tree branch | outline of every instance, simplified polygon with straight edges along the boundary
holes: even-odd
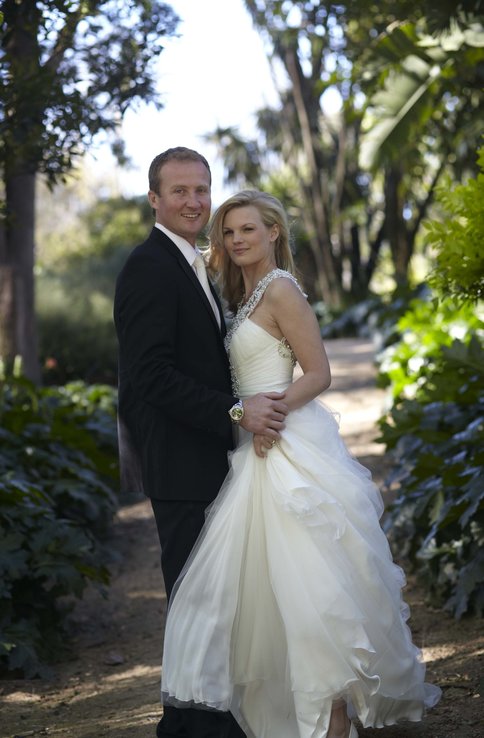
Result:
[[[67,15],[65,24],[60,30],[52,52],[50,56],[44,64],[44,68],[53,73],[56,73],[64,57],[65,53],[68,49],[73,48],[73,43],[76,31],[80,22],[96,11],[97,7],[97,2],[93,1],[81,2],[77,10]]]
[[[427,195],[418,205],[418,209],[417,216],[413,225],[408,234],[409,243],[413,244],[422,221],[426,214],[435,194],[435,187],[447,163],[447,157],[443,157],[438,168],[435,173],[428,191]]]
[[[385,217],[374,240],[370,244],[370,254],[365,267],[366,284],[369,284],[370,282],[376,267],[380,250],[384,239],[386,227],[386,217]]]

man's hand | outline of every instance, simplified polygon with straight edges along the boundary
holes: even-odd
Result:
[[[275,444],[275,440],[263,435],[255,434],[253,437],[253,442],[254,448],[256,455],[264,459],[267,453]]]
[[[289,411],[288,407],[284,402],[285,393],[270,392],[264,394],[260,393],[243,401],[244,412],[244,416],[240,423],[243,428],[249,432],[277,440],[280,436],[280,431],[285,428],[284,420]]]

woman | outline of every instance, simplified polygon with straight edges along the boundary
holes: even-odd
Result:
[[[244,191],[226,201],[215,214],[211,228],[212,263],[222,272],[225,296],[231,309],[238,308],[226,342],[233,374],[234,393],[242,399],[260,391],[284,391],[289,413],[279,441],[241,433],[228,476],[207,515],[207,522],[170,600],[161,685],[165,703],[231,711],[250,738],[358,738],[350,717],[357,716],[363,726],[382,727],[401,719],[420,720],[424,710],[439,701],[440,689],[424,683],[425,669],[405,623],[409,611],[401,600],[403,573],[394,563],[378,521],[384,506],[368,472],[351,457],[340,439],[335,419],[315,398],[330,385],[330,370],[315,317],[293,275],[287,221],[280,201],[262,192]],[[297,359],[303,374],[293,382],[293,368]]]

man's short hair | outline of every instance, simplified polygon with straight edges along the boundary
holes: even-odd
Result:
[[[149,170],[149,189],[159,195],[158,189],[160,180],[160,170],[166,163],[173,160],[180,161],[190,161],[201,162],[208,171],[211,184],[211,172],[210,167],[206,158],[194,150],[181,146],[168,149],[155,157],[151,163]]]

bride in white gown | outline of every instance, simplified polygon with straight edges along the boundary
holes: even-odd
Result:
[[[334,416],[315,398],[330,384],[330,371],[316,320],[293,275],[286,217],[279,201],[264,193],[245,191],[229,199],[215,214],[211,229],[212,258],[221,269],[230,307],[241,301],[226,342],[233,372],[234,393],[243,399],[259,392],[284,391],[289,412],[279,440],[251,436],[239,428],[239,442],[231,457],[231,469],[217,498],[208,511],[206,524],[174,590],[167,617],[161,691],[165,704],[231,711],[249,738],[356,738],[357,732],[349,717],[357,717],[363,727],[391,725],[402,719],[417,721],[439,698],[441,690],[424,682],[425,667],[406,624],[408,609],[400,597],[405,575],[392,561],[389,546],[378,522],[384,507],[368,471],[350,456],[340,437]],[[297,358],[304,375],[293,382],[293,368]]]

